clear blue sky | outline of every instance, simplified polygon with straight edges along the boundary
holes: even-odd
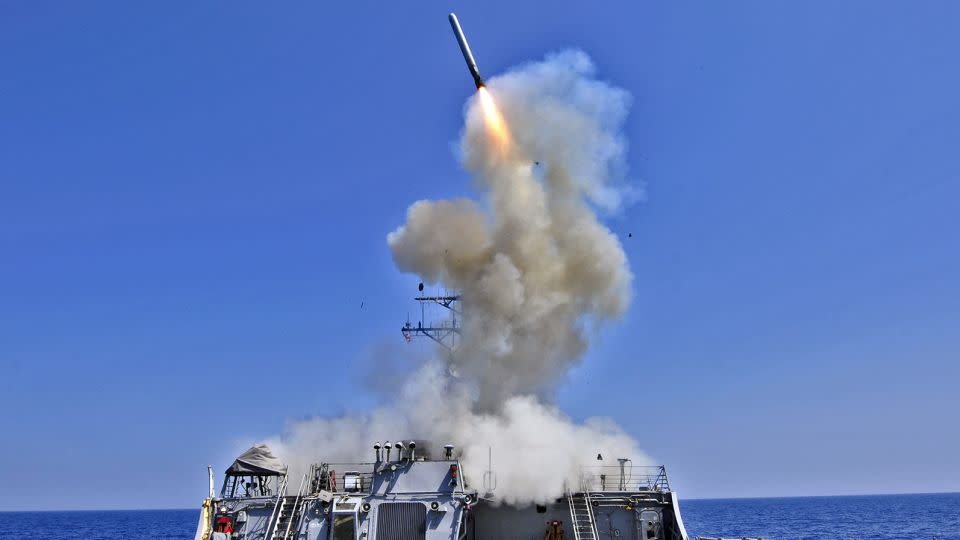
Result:
[[[444,16],[454,6],[443,2],[0,2],[0,307],[0,509],[193,507],[205,493],[205,464],[223,467],[243,443],[280,432],[289,418],[367,409],[376,398],[363,388],[365,359],[399,338],[418,280],[395,271],[384,241],[413,200],[471,193],[451,150],[472,85]],[[682,497],[945,491],[960,490],[960,249],[960,70],[960,4],[953,2],[623,2],[602,8],[585,1],[522,6],[512,1],[487,1],[456,7],[484,73],[493,74],[562,47],[578,46],[593,56],[602,78],[630,90],[635,102],[628,124],[631,176],[645,183],[648,197],[608,223],[624,243],[636,275],[636,300],[626,320],[606,334],[560,394],[560,403],[574,418],[610,414],[668,468]],[[260,376],[264,363],[283,377]]]

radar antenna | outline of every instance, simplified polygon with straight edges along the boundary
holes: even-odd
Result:
[[[407,342],[411,342],[414,337],[421,336],[429,338],[444,348],[451,354],[456,350],[462,340],[461,333],[462,310],[460,304],[461,294],[445,294],[436,296],[429,296],[421,295],[414,298],[420,305],[421,312],[420,319],[415,325],[408,319],[401,328],[401,332]],[[426,306],[435,304],[445,308],[450,314],[450,318],[437,322],[426,322]],[[424,287],[421,282],[418,289],[422,294]]]

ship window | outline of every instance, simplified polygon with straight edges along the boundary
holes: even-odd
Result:
[[[354,514],[334,514],[332,540],[355,540],[356,536],[356,522]]]

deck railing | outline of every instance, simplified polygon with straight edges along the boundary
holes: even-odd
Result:
[[[582,467],[580,473],[580,490],[584,492],[592,491],[597,492],[641,491],[666,492],[671,491],[664,466],[635,466],[628,462],[622,468],[618,465],[610,466],[594,466]]]
[[[369,493],[373,483],[375,464],[371,463],[325,463],[312,466],[309,475],[311,479],[311,492],[323,490],[337,492],[346,492]]]

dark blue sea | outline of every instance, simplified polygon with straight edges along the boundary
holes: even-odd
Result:
[[[919,540],[936,538],[942,540],[960,540],[960,493],[946,494],[928,494],[857,496],[694,500],[680,501],[681,514],[691,540],[697,535],[731,537],[756,536],[768,539]]]
[[[726,537],[755,536],[773,540],[821,539],[866,540],[960,540],[960,493],[868,496],[693,500],[681,500],[681,513],[691,540],[697,536],[722,536]],[[145,511],[25,512],[0,512],[0,539],[48,540],[56,539],[121,540],[145,538],[193,540],[199,510],[150,510]]]

